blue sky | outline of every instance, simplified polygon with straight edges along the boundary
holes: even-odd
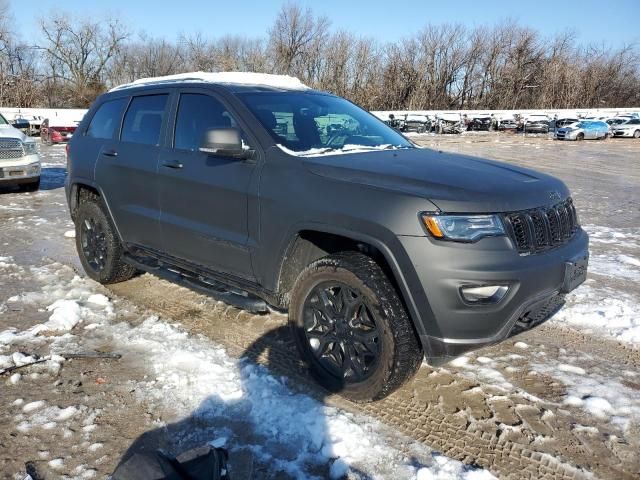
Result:
[[[573,2],[558,0],[516,1],[477,1],[457,0],[441,1],[415,0],[410,2],[397,0],[323,0],[314,2],[307,0],[297,3],[310,6],[315,12],[329,17],[334,28],[342,28],[363,36],[374,37],[382,41],[398,40],[409,35],[428,23],[458,22],[470,26],[495,23],[505,19],[513,19],[524,25],[533,27],[548,35],[569,29],[575,31],[580,42],[616,47],[633,42],[640,43],[640,0],[580,0]],[[213,37],[229,34],[260,36],[265,34],[283,2],[279,0],[238,0],[234,1],[204,0],[181,0],[168,2],[144,0],[110,0],[106,2],[94,2],[83,0],[42,0],[27,2],[10,0],[16,28],[25,38],[37,34],[37,18],[57,10],[69,11],[95,18],[107,14],[118,15],[135,33],[143,31],[155,37],[177,38],[181,32],[200,32],[207,36]]]

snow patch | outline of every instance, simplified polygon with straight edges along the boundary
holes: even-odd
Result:
[[[580,375],[584,375],[587,373],[586,372],[583,368],[572,365],[565,364],[561,364],[557,367],[560,371],[574,373]]]
[[[601,333],[609,337],[628,344],[633,348],[638,348],[640,344],[640,316],[638,316],[640,305],[635,298],[620,291],[592,287],[590,282],[581,286],[567,296],[567,305],[553,317],[553,321],[560,322],[586,333]]]
[[[332,478],[342,478],[352,467],[365,471],[395,478],[415,477],[415,467],[407,463],[405,455],[391,445],[402,443],[415,443],[377,421],[363,415],[352,414],[324,404],[306,395],[290,390],[284,379],[272,376],[267,369],[246,360],[237,360],[228,356],[223,348],[201,337],[191,337],[178,327],[161,321],[156,317],[151,317],[135,328],[127,324],[114,325],[112,329],[114,341],[122,351],[128,349],[139,355],[152,371],[149,380],[136,389],[142,401],[162,403],[176,410],[180,414],[206,419],[219,418],[224,423],[237,424],[239,418],[245,419],[239,427],[244,433],[249,428],[262,444],[252,450],[262,460],[298,478],[308,478],[310,466],[331,463],[330,474]],[[425,469],[451,473],[447,478],[468,478],[466,468],[460,462],[436,455],[421,445],[417,446],[425,457]],[[231,435],[228,448],[239,448]]]

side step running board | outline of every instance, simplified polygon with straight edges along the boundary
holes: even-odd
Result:
[[[162,264],[150,265],[141,262],[131,255],[125,254],[123,260],[138,269],[206,295],[240,309],[246,310],[257,314],[269,312],[268,304],[263,300],[246,292],[242,292],[234,291],[219,282],[212,280],[211,281],[194,277],[188,274],[166,268]]]

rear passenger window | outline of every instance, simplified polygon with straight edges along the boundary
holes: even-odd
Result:
[[[174,148],[184,150],[197,150],[203,135],[207,129],[237,127],[237,123],[221,102],[208,95],[200,94],[181,94],[174,135]]]
[[[133,98],[125,115],[121,136],[121,141],[150,145],[159,145],[161,128],[168,96],[167,94],[140,96]]]
[[[105,139],[111,139],[118,125],[122,112],[127,100],[126,98],[120,98],[103,103],[98,109],[94,115],[90,123],[86,133],[86,136],[94,138]]]

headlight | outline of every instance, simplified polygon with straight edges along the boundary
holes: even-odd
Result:
[[[436,215],[422,214],[422,220],[426,228],[435,238],[466,242],[473,242],[487,236],[497,236],[505,234],[504,226],[498,215]]]
[[[34,142],[23,142],[23,147],[25,154],[26,155],[30,155],[37,154],[37,144]]]

